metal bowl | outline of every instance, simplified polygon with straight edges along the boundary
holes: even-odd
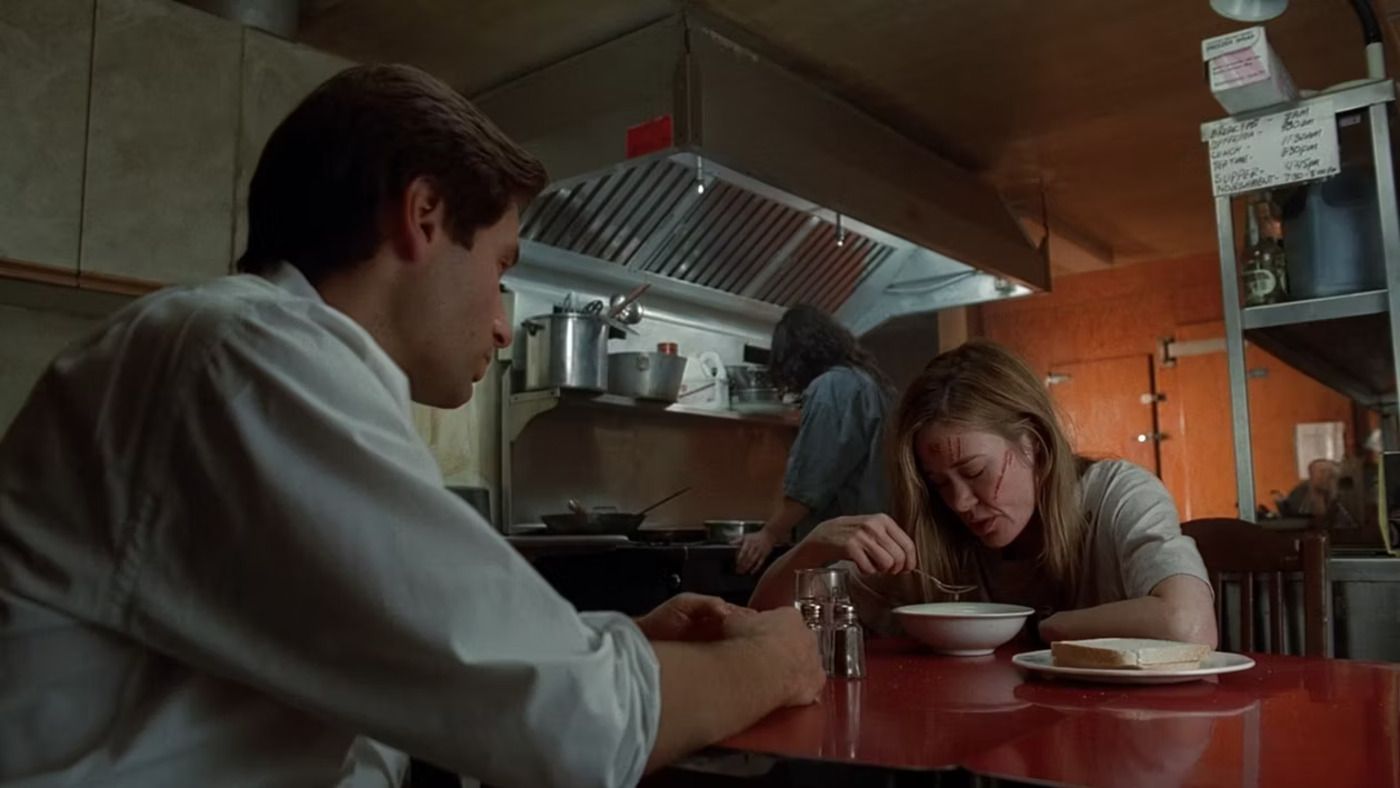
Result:
[[[790,409],[788,405],[784,403],[781,391],[775,388],[765,389],[731,389],[730,396],[730,406],[732,410],[742,413],[784,413]]]
[[[762,528],[765,522],[758,520],[707,520],[703,522],[706,532],[706,541],[715,544],[736,544],[742,540],[745,534],[754,532]]]
[[[731,390],[760,389],[776,389],[777,385],[773,381],[769,368],[765,366],[753,365],[729,365],[725,367]]]
[[[608,389],[610,393],[642,399],[666,402],[675,402],[678,396],[687,362],[686,356],[655,352],[621,352],[608,355]]]

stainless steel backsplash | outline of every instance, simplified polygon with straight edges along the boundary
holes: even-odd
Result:
[[[539,522],[539,515],[566,511],[566,502],[573,497],[590,506],[609,504],[633,512],[688,484],[692,491],[648,514],[645,526],[694,526],[706,519],[737,518],[766,519],[778,497],[788,449],[796,433],[796,427],[708,417],[589,407],[559,408],[535,418],[519,437],[513,457],[514,519],[518,523]]]

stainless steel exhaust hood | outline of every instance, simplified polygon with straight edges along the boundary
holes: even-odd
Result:
[[[658,22],[473,98],[504,130],[543,158],[555,181],[522,217],[523,261],[586,277],[588,267],[603,267],[614,282],[620,272],[680,296],[704,292],[711,308],[721,301],[735,314],[773,318],[784,307],[804,302],[823,307],[860,334],[893,317],[1025,294],[1049,286],[1048,266],[992,188],[856,109],[761,57],[687,13]]]

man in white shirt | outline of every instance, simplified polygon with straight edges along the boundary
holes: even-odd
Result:
[[[812,702],[824,681],[813,638],[792,610],[755,614],[706,597],[682,596],[635,622],[617,613],[580,614],[549,588],[489,525],[449,491],[409,418],[409,400],[446,408],[463,404],[510,333],[499,299],[499,276],[517,257],[518,212],[546,183],[542,166],[445,85],[410,67],[372,66],[343,71],[307,98],[270,137],[250,189],[250,238],[236,277],[158,292],[127,307],[53,362],[0,444],[0,785],[301,785],[393,783],[403,774],[400,750],[494,785],[618,785],[748,725],[778,706]]]

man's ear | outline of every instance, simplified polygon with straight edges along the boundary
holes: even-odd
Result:
[[[390,237],[398,255],[406,261],[419,262],[427,258],[429,249],[437,242],[445,231],[445,208],[439,192],[431,179],[421,176],[410,181],[403,191],[397,210],[393,212]]]

